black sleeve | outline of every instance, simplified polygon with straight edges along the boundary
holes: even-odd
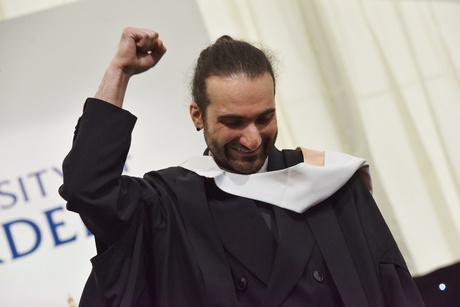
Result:
[[[131,134],[136,121],[136,117],[124,110],[103,101],[95,99],[88,99],[85,104],[83,113],[79,120],[75,131],[72,148],[63,163],[63,184],[59,189],[59,193],[67,202],[67,208],[80,214],[84,222],[97,239],[108,245],[113,244],[127,229],[141,202],[142,194],[146,190],[145,183],[140,179],[121,175],[129,149],[131,140]]]
[[[363,181],[358,177],[353,187],[354,191],[356,208],[357,212],[360,217],[360,224],[365,235],[367,243],[377,266],[376,269],[379,275],[380,283],[384,300],[386,306],[396,307],[401,306],[407,306],[420,307],[424,306],[424,302],[412,277],[407,267],[404,259],[378,207]]]

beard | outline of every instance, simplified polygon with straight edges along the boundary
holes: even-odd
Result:
[[[221,168],[234,173],[243,174],[250,174],[258,172],[264,164],[270,151],[274,146],[277,136],[277,132],[271,137],[267,136],[263,136],[261,145],[255,154],[246,154],[238,152],[235,148],[246,149],[237,141],[232,141],[222,144],[208,132],[208,130],[205,125],[204,130],[204,135],[206,143],[215,161]]]

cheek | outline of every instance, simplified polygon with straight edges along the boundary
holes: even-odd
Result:
[[[238,139],[239,135],[238,131],[233,130],[226,127],[220,127],[212,132],[212,137],[220,146],[224,146],[224,145],[233,141],[233,140]]]
[[[273,120],[270,124],[265,127],[260,131],[261,133],[261,135],[272,138],[276,136],[278,128],[277,129],[277,124],[276,120]]]

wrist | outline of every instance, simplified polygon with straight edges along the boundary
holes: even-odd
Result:
[[[95,98],[108,102],[121,108],[123,104],[124,97],[131,75],[127,73],[112,63],[107,69],[102,80],[98,90],[95,95]]]

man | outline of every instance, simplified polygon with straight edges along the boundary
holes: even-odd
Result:
[[[59,192],[67,201],[68,209],[78,212],[95,237],[98,255],[92,259],[93,269],[82,296],[81,306],[157,306],[172,307],[207,306],[424,306],[402,257],[361,176],[366,165],[363,160],[338,153],[326,153],[303,149],[278,151],[274,146],[277,134],[275,96],[275,79],[270,62],[262,51],[249,44],[224,36],[201,53],[196,66],[190,109],[191,118],[197,130],[203,129],[208,148],[205,156],[193,158],[181,166],[148,173],[141,179],[121,175],[136,117],[121,108],[130,76],[146,71],[156,65],[166,50],[157,33],[149,30],[126,28],[123,32],[117,52],[104,76],[95,98],[88,99],[76,129],[73,146],[63,164],[64,182]]]

